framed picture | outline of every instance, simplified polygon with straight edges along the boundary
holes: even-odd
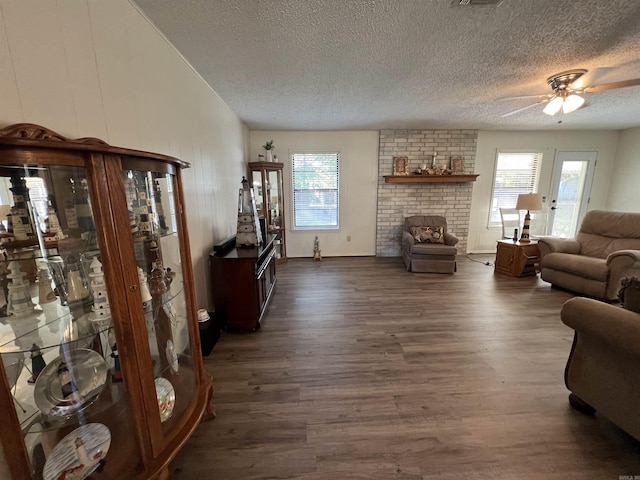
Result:
[[[408,168],[408,157],[393,157],[393,175],[398,176],[409,175]]]
[[[462,157],[452,157],[451,160],[451,169],[453,174],[460,174],[464,173],[464,158]]]

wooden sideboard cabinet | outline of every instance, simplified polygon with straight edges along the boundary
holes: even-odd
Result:
[[[221,313],[228,330],[235,331],[251,331],[259,329],[261,322],[274,290],[276,282],[276,262],[275,235],[269,235],[265,246],[256,248],[233,248],[226,251],[216,252],[210,252],[210,265],[212,281],[214,302],[217,313]]]
[[[525,243],[515,242],[512,240],[499,240],[497,243],[497,248],[494,272],[500,274],[516,277],[532,275],[536,275],[536,267],[539,257],[539,250],[536,242]]]

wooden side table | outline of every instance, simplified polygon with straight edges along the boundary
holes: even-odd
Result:
[[[497,243],[497,248],[494,273],[516,277],[536,275],[536,266],[538,262],[540,253],[536,241],[527,243],[515,242],[512,240],[499,240]]]

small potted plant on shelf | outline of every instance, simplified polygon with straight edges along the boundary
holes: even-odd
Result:
[[[269,140],[271,141],[267,141],[263,147],[266,151],[266,161],[268,162],[272,162],[273,160],[272,151],[275,147],[274,148],[273,140]]]

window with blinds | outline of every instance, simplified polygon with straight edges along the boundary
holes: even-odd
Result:
[[[537,193],[542,153],[520,153],[498,152],[491,203],[488,226],[493,227],[501,226],[500,208],[515,208],[517,200],[519,194],[532,193]]]
[[[295,153],[291,155],[292,165],[293,200],[293,229],[308,230],[339,229],[339,153]]]

